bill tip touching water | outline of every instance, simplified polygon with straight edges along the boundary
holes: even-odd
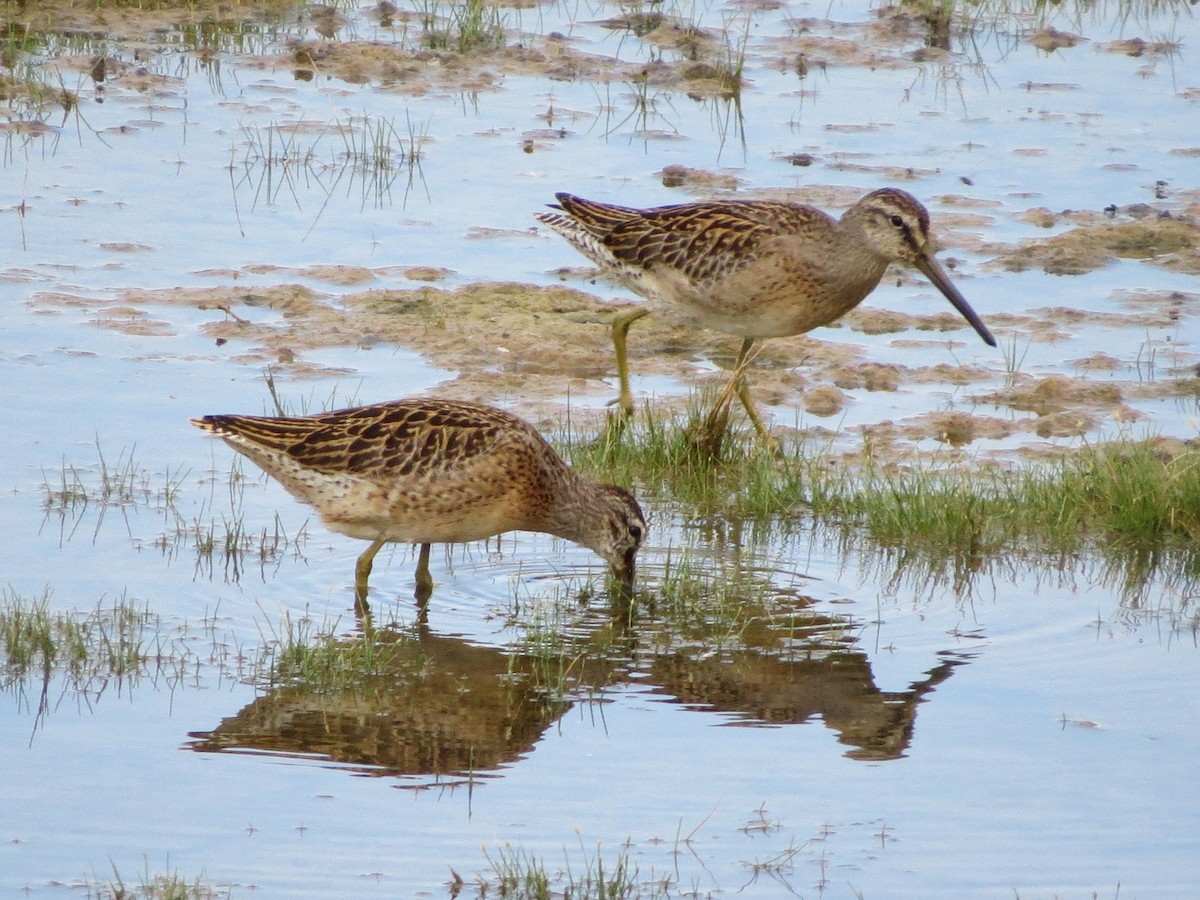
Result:
[[[376,553],[388,541],[421,545],[416,574],[416,598],[424,605],[434,585],[428,567],[430,544],[477,541],[510,531],[536,531],[556,536],[592,549],[607,562],[623,593],[632,591],[637,553],[646,536],[646,520],[634,496],[623,488],[587,479],[568,465],[532,425],[511,413],[482,404],[436,399],[406,399],[299,417],[212,415],[190,420],[194,425],[221,438],[276,479],[297,499],[314,507],[329,530],[372,543],[356,562],[355,590],[358,607],[365,610],[368,580]]]

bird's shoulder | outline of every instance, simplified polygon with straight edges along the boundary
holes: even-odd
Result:
[[[695,283],[727,276],[776,251],[782,241],[823,230],[836,223],[822,212],[804,205],[778,202],[728,200],[693,203],[647,210],[641,218],[624,220],[612,227],[604,241],[612,255],[621,262],[647,269],[663,267],[677,270]]]
[[[445,471],[466,465],[505,446],[537,446],[543,439],[524,420],[496,408],[450,400],[410,400],[387,402],[332,412],[292,421],[300,424],[292,428],[286,451],[298,464],[316,470],[362,477],[406,475],[422,470],[429,472]]]

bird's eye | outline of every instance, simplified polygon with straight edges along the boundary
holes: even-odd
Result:
[[[894,214],[890,217],[890,221],[892,225],[898,228],[904,227],[904,221],[902,217],[898,214]]]
[[[631,525],[629,528],[629,532],[631,536],[636,542],[640,543],[643,536],[643,529],[637,525]]]

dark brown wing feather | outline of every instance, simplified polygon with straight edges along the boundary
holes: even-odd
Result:
[[[514,432],[539,443],[543,439],[524,421],[498,409],[454,401],[401,400],[303,417],[263,417],[232,415],[214,415],[192,420],[197,426],[219,435],[227,435],[287,454],[299,464],[311,470],[336,475],[372,475],[386,472],[394,476],[408,475],[420,469],[428,473],[451,470],[457,465],[488,451],[502,437],[511,438]]]
[[[582,226],[598,238],[619,263],[641,269],[664,266],[677,270],[696,285],[730,273],[755,259],[769,240],[807,228],[814,218],[828,218],[825,214],[811,207],[795,204],[754,201],[718,201],[691,203],[636,210],[586,200],[567,194],[558,194],[559,206]]]

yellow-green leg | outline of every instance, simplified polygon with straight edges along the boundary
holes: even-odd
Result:
[[[776,442],[767,429],[758,411],[757,406],[750,393],[748,380],[745,375],[745,367],[748,362],[749,356],[755,342],[755,338],[745,338],[735,365],[734,379],[736,384],[736,392],[744,407],[760,438],[772,448],[778,449]]]
[[[367,600],[369,576],[372,570],[374,557],[385,542],[382,537],[372,542],[368,549],[361,554],[357,560],[355,568],[356,589],[355,587],[356,609],[360,614],[369,614],[369,607]]]
[[[414,596],[419,606],[423,608],[433,593],[434,582],[429,571],[429,562],[431,547],[430,543],[421,543],[415,576],[416,584]]]
[[[616,357],[619,381],[618,407],[625,418],[631,417],[634,410],[633,400],[629,382],[629,371],[627,357],[627,334],[633,323],[649,314],[650,310],[643,307],[637,307],[614,318],[612,325],[612,335]]]

